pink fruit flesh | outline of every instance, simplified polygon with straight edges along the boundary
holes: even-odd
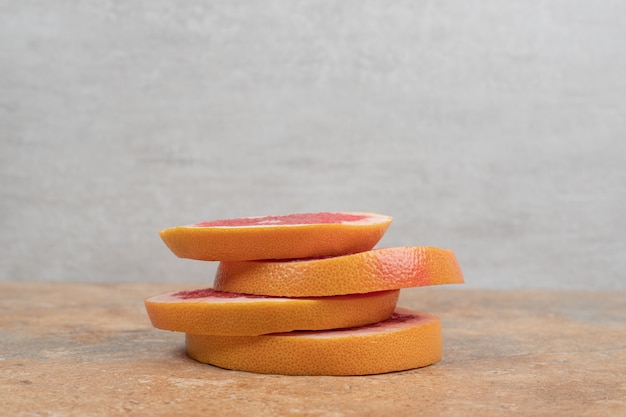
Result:
[[[309,224],[328,224],[346,222],[353,222],[362,220],[367,218],[368,216],[364,214],[338,213],[304,213],[300,214],[294,214],[275,216],[247,217],[232,219],[217,220],[206,222],[202,222],[192,225],[196,227],[226,227],[249,226],[286,225]]]
[[[392,331],[402,328],[404,328],[439,319],[428,314],[420,313],[405,308],[397,307],[392,316],[386,320],[358,327],[349,327],[338,329],[320,331],[300,330],[284,333],[274,333],[274,335],[287,336],[316,337],[349,337],[366,335],[372,333]]]
[[[383,321],[357,327],[340,328],[325,330],[327,331],[311,331],[303,330],[291,332],[291,334],[312,335],[328,335],[345,332],[361,333],[368,332],[373,329],[384,327],[387,328],[393,328],[413,320],[419,320],[422,318],[416,314],[412,314],[409,310],[401,308],[397,308],[394,312],[391,317]],[[289,335],[289,333],[284,333],[284,335]]]
[[[188,299],[209,298],[207,297],[222,298],[238,298],[242,297],[247,298],[268,298],[262,295],[242,294],[219,291],[217,291],[211,288],[205,288],[203,289],[189,290],[185,290],[177,292],[172,294],[172,297],[176,297],[184,300]]]
[[[347,299],[374,296],[381,293],[393,291],[395,290],[387,290],[376,292],[357,294],[348,294],[336,296],[308,297],[291,297],[269,296],[253,294],[238,293],[234,293],[215,290],[211,288],[201,288],[203,289],[184,290],[169,294],[161,294],[160,297],[165,297],[183,300],[198,300],[206,297],[207,301],[211,299],[233,299],[237,298],[260,299],[272,300],[273,299],[325,299],[323,298]]]

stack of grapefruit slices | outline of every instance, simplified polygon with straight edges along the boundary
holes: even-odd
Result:
[[[186,333],[186,353],[197,361],[229,369],[261,373],[296,375],[358,375],[382,373],[423,367],[439,361],[442,355],[441,323],[437,317],[395,306],[401,288],[463,282],[463,277],[453,251],[423,246],[373,249],[390,225],[392,218],[378,213],[314,213],[256,217],[212,221],[161,230],[160,235],[172,252],[182,258],[220,262],[212,288],[181,291],[157,295],[146,299],[144,304],[155,328]]]

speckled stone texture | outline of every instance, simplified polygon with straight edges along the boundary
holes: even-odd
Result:
[[[136,1],[0,1],[0,280],[211,282],[214,265],[176,259],[159,240],[158,229],[217,218],[313,211],[376,211],[396,217],[381,245],[428,245],[455,249],[471,288],[626,289],[626,215],[626,140],[626,55],[624,51],[626,2],[609,0],[497,1],[270,0],[261,2],[140,0]]]
[[[403,290],[399,305],[428,312],[441,317],[444,337],[443,360],[432,366],[410,371],[358,377],[294,377],[246,373],[220,369],[191,360],[184,354],[184,338],[181,334],[154,329],[149,322],[141,299],[156,293],[180,289],[182,284],[101,284],[0,282],[0,400],[3,416],[161,416],[186,415],[235,416],[439,416],[496,416],[509,415],[607,417],[623,416],[626,405],[626,345],[626,295],[622,292],[529,291],[463,291],[428,288]]]

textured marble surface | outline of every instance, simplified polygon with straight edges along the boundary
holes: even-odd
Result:
[[[430,245],[455,249],[471,288],[625,289],[626,121],[625,3],[617,1],[442,1],[340,1],[276,0],[261,2],[223,1],[0,1],[0,280],[143,281],[211,282],[215,265],[177,259],[159,242],[158,229],[221,217],[326,210],[378,211],[396,217],[381,245]]]
[[[263,375],[222,369],[196,362],[185,356],[183,334],[153,329],[141,301],[147,295],[180,289],[183,284],[109,284],[0,282],[0,336],[0,397],[5,415],[18,416],[200,415],[223,416],[319,416],[338,417],[361,416],[499,416],[506,415],[616,417],[625,415],[626,389],[623,376],[626,371],[626,298],[623,292],[561,291],[446,291],[439,289],[402,290],[399,305],[441,316],[444,341],[443,361],[425,368],[370,376],[348,377]]]

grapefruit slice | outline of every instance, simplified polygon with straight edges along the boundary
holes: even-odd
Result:
[[[152,324],[159,329],[199,334],[242,336],[248,336],[296,330],[316,330],[359,326],[385,320],[391,316],[396,306],[399,290],[384,291],[372,293],[329,297],[305,298],[289,298],[257,296],[222,292],[208,288],[195,290],[161,294],[145,299],[145,305]]]
[[[350,255],[311,260],[228,262],[221,262],[217,270],[214,282],[214,288],[221,291],[291,297],[318,296],[363,293],[394,289],[443,284],[464,283],[463,276],[453,251],[429,247],[400,247],[373,250]]]
[[[255,217],[211,221],[165,229],[159,232],[162,240],[177,257],[208,261],[229,261],[267,259],[287,259],[334,256],[371,250],[381,238],[392,221],[392,217],[373,213],[345,212],[341,213],[310,213]]]
[[[390,319],[382,322],[355,328],[312,332],[306,331],[247,337],[217,336],[186,334],[186,347],[188,356],[200,362],[228,369],[268,374],[301,375],[359,375],[383,373],[423,367],[438,362],[442,356],[442,338],[440,320],[436,317],[398,307]]]

